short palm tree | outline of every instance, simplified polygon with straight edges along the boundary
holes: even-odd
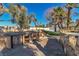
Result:
[[[12,4],[9,4],[9,9],[8,7],[9,10],[9,14],[12,16],[12,20],[11,18],[12,23],[15,23],[16,21],[15,17],[18,12],[17,11],[16,5]]]
[[[58,7],[53,10],[55,11],[57,18],[57,24],[60,29],[64,28],[63,27],[63,22],[65,17],[65,13],[63,9],[64,8]]]
[[[78,26],[79,28],[79,20],[77,20],[76,23],[75,30]]]
[[[51,26],[53,23],[54,27],[54,31],[56,32],[56,25],[57,27],[57,24],[60,29],[63,28],[62,22],[63,23],[64,14],[65,14],[63,9],[61,7],[57,7],[51,10],[53,11],[51,12],[47,15],[47,19],[51,21],[49,22],[52,23]],[[48,12],[49,12],[49,11],[48,10]]]
[[[26,12],[26,7],[22,6],[17,4],[17,5],[19,12],[18,11],[19,15],[18,13],[15,18],[16,18],[16,21],[18,25],[19,25],[21,29],[25,29],[29,27],[29,21],[26,14],[27,10]]]
[[[52,9],[51,13],[50,10],[48,12],[46,16],[47,20],[49,21],[48,26],[54,25],[54,30],[56,33],[56,26],[57,24],[56,23],[57,17],[54,9]]]
[[[6,7],[5,9],[2,3],[0,3],[0,16],[1,16],[5,13],[9,11]]]
[[[30,23],[33,22],[36,28],[37,26],[37,20],[34,14],[32,14],[28,16],[29,21]]]
[[[0,4],[0,15],[1,17],[4,13],[3,9],[4,9],[2,4]]]
[[[19,26],[21,30],[24,29],[28,28],[28,19],[26,13],[26,7],[22,6],[18,4],[10,4],[9,9],[8,7],[9,11],[9,12],[12,17],[12,23],[16,23],[18,26],[19,24]]]

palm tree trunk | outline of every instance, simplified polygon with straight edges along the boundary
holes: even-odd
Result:
[[[58,24],[59,29],[61,29],[61,27],[59,23]]]
[[[34,22],[36,30],[37,30],[36,22]]]
[[[56,32],[57,31],[56,26],[56,24],[54,24],[54,32]]]
[[[60,26],[61,24],[61,30],[63,28],[63,24],[61,22]]]
[[[70,13],[71,9],[69,8],[68,7],[68,12],[67,23],[67,28],[69,28],[69,23],[70,19],[69,21],[70,17]]]
[[[59,25],[60,25],[60,29],[64,28],[63,27],[63,22],[60,22]]]
[[[79,26],[79,24],[76,24],[75,29]]]

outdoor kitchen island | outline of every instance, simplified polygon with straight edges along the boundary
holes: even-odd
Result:
[[[79,32],[77,31],[72,31],[74,32],[70,31],[65,31],[65,30],[60,33],[64,33],[63,34],[60,39],[60,42],[62,42],[62,45],[64,49],[65,54],[68,55],[72,55],[70,56],[75,55],[79,55]]]

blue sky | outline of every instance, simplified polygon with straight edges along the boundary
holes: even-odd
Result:
[[[20,2],[20,4],[25,6],[28,10],[28,13],[35,13],[36,17],[39,23],[40,21],[42,24],[46,24],[47,22],[47,21],[44,14],[45,14],[45,12],[48,8],[52,8],[58,6],[64,6],[66,4],[58,3],[23,3],[21,4]],[[8,14],[6,13],[2,16],[0,16],[0,20],[11,20],[11,16]],[[5,21],[4,22],[0,22],[0,26],[1,25],[5,26],[3,25],[10,25],[8,26],[15,25],[15,24],[10,23],[12,22]],[[77,16],[78,17],[73,16],[72,15],[72,19],[77,19],[79,17]],[[78,12],[79,9],[72,9]],[[4,6],[8,6],[8,4],[4,4]],[[32,24],[31,22],[31,26],[34,26],[33,22]]]

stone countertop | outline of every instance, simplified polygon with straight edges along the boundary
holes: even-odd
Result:
[[[71,32],[65,31],[61,31],[61,33],[68,35],[79,36],[79,33]]]
[[[13,36],[22,35],[26,35],[30,33],[28,32],[2,32],[0,35],[3,36],[1,35],[8,36]]]
[[[68,32],[70,33],[66,33],[64,34],[70,35],[79,36],[79,33],[74,33]]]

